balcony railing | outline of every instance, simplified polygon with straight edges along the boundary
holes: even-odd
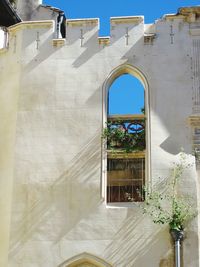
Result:
[[[106,140],[107,144],[107,150],[116,151],[134,152],[140,151],[144,151],[146,146],[145,141],[145,117],[142,113],[138,115],[122,115],[108,116],[108,120],[106,128],[104,130],[103,136]]]

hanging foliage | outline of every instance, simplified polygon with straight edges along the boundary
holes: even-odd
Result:
[[[181,153],[181,157],[180,162],[176,163],[171,170],[171,174],[166,183],[162,186],[156,189],[155,188],[151,190],[149,188],[145,188],[146,195],[144,205],[142,206],[143,212],[149,215],[152,219],[155,224],[168,224],[171,230],[175,230],[180,231],[184,230],[186,224],[190,220],[196,216],[197,212],[194,206],[193,200],[189,196],[183,195],[178,194],[179,184],[185,169],[190,167],[191,165],[185,163],[185,158],[184,153]]]

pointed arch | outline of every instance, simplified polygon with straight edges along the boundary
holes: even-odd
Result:
[[[149,87],[147,79],[143,72],[141,71],[137,68],[129,64],[122,64],[111,71],[111,72],[108,76],[103,85],[103,122],[105,122],[107,117],[108,98],[107,97],[109,89],[113,82],[120,76],[124,74],[129,74],[135,77],[141,82],[144,87],[145,93],[145,109],[147,113],[148,117],[149,115]]]
[[[149,85],[147,79],[145,75],[142,71],[135,67],[129,64],[122,64],[111,71],[104,83],[103,86],[103,97],[102,95],[103,101],[102,111],[103,119],[102,117],[103,124],[103,128],[106,127],[107,118],[108,114],[108,96],[109,90],[114,81],[119,77],[125,74],[129,74],[136,78],[140,81],[144,88],[145,96],[144,102],[145,114],[146,121],[145,123],[146,141],[145,164],[145,180],[147,181],[151,175],[150,176],[151,171],[150,166],[151,166],[150,161],[150,154],[151,149],[150,142],[150,118],[150,98]],[[101,180],[102,186],[102,197],[107,200],[107,191],[106,193],[107,187],[107,153],[105,147],[104,148],[102,154],[102,182]]]
[[[88,266],[86,265],[93,267],[113,267],[112,265],[108,263],[104,260],[99,257],[96,256],[92,254],[84,252],[69,259],[65,261],[65,262],[58,266],[59,267],[75,267]]]

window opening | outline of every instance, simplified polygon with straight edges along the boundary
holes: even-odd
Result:
[[[140,202],[144,200],[143,188],[145,184],[145,150],[146,146],[145,129],[144,89],[138,79],[130,75],[123,75],[116,79],[110,88],[108,95],[108,105],[107,124],[104,130],[103,137],[105,138],[107,147],[107,203],[120,202]]]

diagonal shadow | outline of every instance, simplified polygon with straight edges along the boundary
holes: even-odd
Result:
[[[66,34],[66,38],[68,42],[69,45],[71,46],[75,44],[78,40],[80,40],[81,35],[80,32],[81,28],[78,28],[76,33],[76,29],[74,32],[73,30],[74,30],[73,26],[72,28],[68,28],[71,26],[67,26],[66,30],[67,30]],[[95,28],[85,27],[83,27],[84,31],[83,33],[84,35],[87,34]],[[98,31],[97,34],[98,36]]]
[[[24,185],[25,192],[27,201],[24,216],[20,215],[19,220],[12,229],[10,244],[10,257],[12,258],[19,254],[23,246],[30,240],[38,240],[47,231],[52,231],[50,240],[55,243],[59,241],[82,219],[87,217],[92,212],[96,210],[101,201],[99,184],[97,180],[100,176],[100,165],[96,164],[97,162],[101,162],[101,156],[99,142],[99,130],[73,159],[68,165],[65,172],[52,184],[37,185]]]
[[[73,67],[77,68],[79,67],[85,63],[97,53],[99,52],[100,48],[100,46],[98,44],[98,31],[97,31],[86,41],[88,42],[84,43],[83,48],[85,49],[83,53],[72,63]]]
[[[43,44],[39,46],[38,53],[31,61],[24,66],[25,72],[28,73],[32,71],[32,70],[36,68],[43,62],[47,59],[53,54],[57,52],[58,50],[62,48],[63,47],[53,47],[52,40],[52,35],[48,37]]]
[[[108,261],[113,262],[113,265],[119,267],[135,267],[146,266],[148,262],[148,267],[153,267],[158,266],[161,259],[166,257],[169,254],[173,254],[170,236],[167,229],[162,227],[162,228],[152,224],[150,220],[140,213],[142,212],[135,209],[129,212],[126,219],[122,222],[121,226],[113,238],[113,240],[106,248],[103,255]],[[151,259],[151,261],[148,260]]]

